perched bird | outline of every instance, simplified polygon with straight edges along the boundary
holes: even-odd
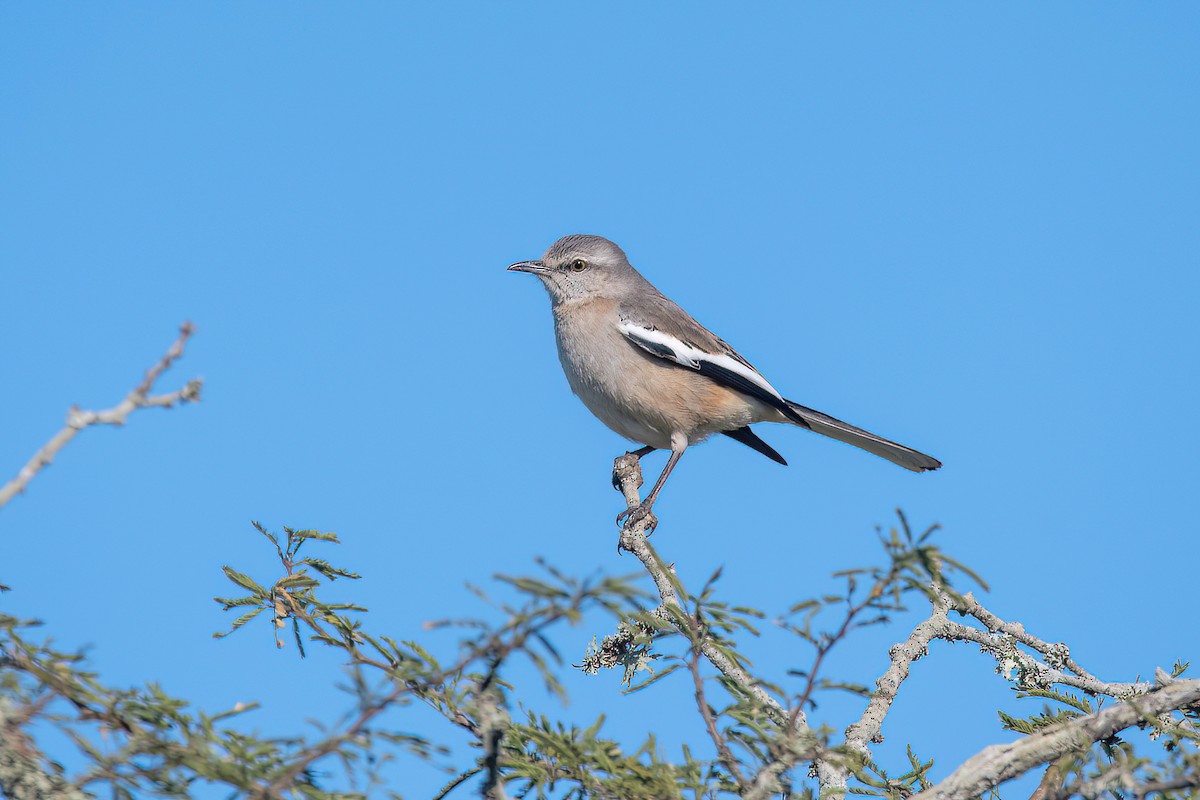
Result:
[[[571,389],[596,417],[621,436],[646,446],[633,453],[640,458],[656,449],[669,449],[671,454],[657,482],[641,504],[617,516],[618,525],[627,515],[633,522],[646,516],[686,448],[720,432],[785,465],[784,459],[748,427],[757,422],[790,423],[855,446],[916,472],[935,470],[943,465],[936,459],[784,398],[755,368],[724,341],[706,329],[635,270],[620,247],[600,235],[569,235],[554,242],[540,260],[515,262],[507,269],[534,274],[543,282],[551,299],[559,357]]]

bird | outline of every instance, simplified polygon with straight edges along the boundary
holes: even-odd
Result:
[[[745,358],[654,287],[631,264],[625,252],[615,243],[598,235],[574,234],[557,239],[539,259],[515,262],[506,269],[536,275],[550,295],[559,360],[572,391],[599,420],[616,433],[643,447],[630,453],[639,459],[656,450],[670,450],[669,459],[650,492],[640,503],[618,514],[617,525],[630,525],[646,517],[686,449],[716,434],[724,434],[784,466],[788,462],[750,428],[753,423],[768,422],[791,424],[855,446],[914,472],[934,471],[943,465],[935,458],[784,398]]]

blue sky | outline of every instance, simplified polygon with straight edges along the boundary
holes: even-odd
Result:
[[[901,506],[917,526],[941,521],[943,546],[990,579],[989,606],[1051,640],[1064,639],[1100,677],[1121,681],[1200,653],[1193,606],[1200,352],[1195,326],[1200,240],[1200,13],[1192,4],[914,5],[610,5],[299,5],[7,4],[0,10],[0,328],[0,455],[12,474],[61,423],[66,406],[107,407],[123,397],[189,318],[199,332],[164,389],[197,375],[207,381],[201,406],[137,414],[124,430],[88,430],[0,516],[5,610],[44,618],[61,645],[87,645],[103,674],[116,683],[153,679],[209,708],[259,698],[258,726],[279,732],[338,708],[333,661],[275,653],[266,628],[216,643],[221,563],[266,571],[271,565],[248,521],[336,530],[347,540],[337,557],[366,575],[353,594],[371,607],[375,627],[401,637],[418,635],[420,622],[476,609],[462,583],[529,568],[536,555],[579,575],[634,569],[613,553],[619,497],[607,486],[611,459],[626,447],[571,396],[555,359],[547,300],[535,280],[503,271],[568,232],[610,236],[652,281],[738,349],[789,397],[938,456],[946,469],[922,476],[790,427],[759,431],[792,465],[785,469],[725,439],[689,451],[661,499],[656,544],[693,586],[722,564],[728,597],[774,611],[832,587],[829,572],[875,559],[873,529]],[[993,716],[1010,694],[986,658],[960,646],[920,663],[884,734],[950,764],[1005,736]],[[614,680],[573,680],[572,719],[608,712],[611,733],[635,738],[655,728],[669,744],[700,730],[683,684],[623,699]],[[907,634],[910,620],[849,646],[834,666],[867,683],[882,671],[887,644]],[[754,645],[765,667],[795,666],[801,653],[775,641]],[[443,776],[412,766],[394,788],[425,797]],[[562,632],[563,650],[578,653],[595,632],[582,627]],[[828,722],[841,729],[857,706],[830,702]]]

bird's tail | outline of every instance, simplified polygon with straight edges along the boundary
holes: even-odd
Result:
[[[855,446],[915,472],[935,470],[943,465],[935,458],[848,424],[825,414],[786,400],[787,409],[786,415],[795,423],[821,434]]]

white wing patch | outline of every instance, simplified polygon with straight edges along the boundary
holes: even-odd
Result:
[[[701,362],[706,362],[739,375],[782,401],[780,393],[763,378],[756,370],[729,355],[708,353],[684,342],[660,330],[643,326],[623,318],[618,325],[619,330],[634,343],[653,354],[689,368],[699,370]]]

